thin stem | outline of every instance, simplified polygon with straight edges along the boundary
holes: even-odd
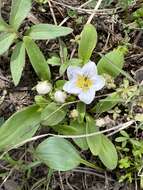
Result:
[[[48,182],[47,183],[46,190],[49,190],[50,181],[52,176],[54,172],[54,170],[53,169],[49,169],[48,175],[47,178]]]
[[[81,163],[87,166],[95,169],[99,171],[103,171],[103,169],[97,166],[96,165],[89,162],[83,159],[81,159]]]
[[[48,2],[51,13],[54,21],[55,25],[58,25],[54,12],[51,4],[50,0]]]
[[[95,15],[96,12],[99,8],[102,2],[102,0],[99,0],[96,5],[93,12],[88,19],[87,24],[91,23],[92,20]]]
[[[1,155],[0,154],[0,159],[2,159],[2,158],[5,154],[11,150],[19,147],[26,143],[33,141],[35,141],[42,138],[50,136],[62,138],[67,138],[65,139],[72,138],[76,138],[74,139],[81,138],[85,138],[90,137],[101,134],[114,130],[116,130],[116,132],[118,132],[128,127],[134,123],[136,122],[133,120],[130,121],[123,124],[117,125],[119,126],[112,127],[112,128],[100,131],[88,134],[78,135],[73,135],[67,136],[69,135],[65,136],[67,135],[60,135],[50,134],[50,133],[37,136],[30,138],[10,148]]]

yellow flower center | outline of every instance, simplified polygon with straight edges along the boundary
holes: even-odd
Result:
[[[90,89],[93,84],[93,81],[87,77],[83,75],[82,77],[82,75],[78,75],[77,82],[76,80],[76,85],[77,87],[83,89],[81,90],[85,91],[89,90],[89,87]]]

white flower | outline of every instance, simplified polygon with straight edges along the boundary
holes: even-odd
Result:
[[[60,90],[59,90],[55,92],[54,97],[56,102],[60,103],[64,103],[67,97],[66,93]]]
[[[76,94],[81,101],[87,104],[89,104],[93,101],[95,96],[95,92],[103,88],[105,84],[105,81],[103,77],[97,74],[97,68],[94,62],[90,61],[89,62],[82,67],[82,68],[74,66],[69,66],[67,70],[67,73],[69,80],[70,81],[66,82],[63,88],[65,91],[71,94]]]
[[[40,81],[42,82],[38,82],[37,86],[36,84],[36,89],[38,93],[38,94],[43,95],[48,94],[52,89],[52,87],[51,83],[50,83],[46,81]]]

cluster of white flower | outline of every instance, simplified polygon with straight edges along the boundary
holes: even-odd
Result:
[[[38,93],[38,94],[43,95],[45,95],[51,92],[52,90],[52,84],[47,81],[43,81],[39,82],[36,86],[36,89]],[[64,103],[67,97],[66,93],[60,90],[59,90],[55,92],[54,97],[55,101],[59,103]]]
[[[69,81],[64,84],[63,90],[70,94],[74,94],[79,96],[77,97],[83,102],[86,104],[89,104],[94,100],[96,91],[97,91],[103,88],[105,84],[105,79],[101,76],[97,74],[97,68],[94,62],[89,61],[89,62],[82,67],[73,66],[69,66],[67,70],[67,74]],[[52,84],[46,81],[42,81],[44,82],[39,82],[36,87],[37,92],[42,95],[47,94],[52,90]],[[64,103],[67,97],[66,93],[60,90],[59,90],[55,92],[54,97],[55,101],[60,103]]]

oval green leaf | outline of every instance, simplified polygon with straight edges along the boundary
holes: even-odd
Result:
[[[52,126],[52,129],[56,132],[63,135],[76,135],[78,133],[78,129],[72,126],[66,125],[55,125],[57,126]]]
[[[32,137],[35,133],[39,127],[40,123],[40,118],[41,114],[39,111],[39,107],[35,105],[22,109],[22,110],[17,112],[8,119],[0,128],[0,151],[7,150],[14,147],[16,145]]]
[[[117,50],[114,50],[108,53],[100,59],[97,65],[97,67],[99,74],[103,74],[105,73],[110,75],[115,78],[116,77],[119,75],[122,70],[124,63],[124,53],[119,49],[115,49]]]
[[[82,125],[77,123],[79,122],[75,121],[70,124],[72,125],[62,125],[52,126],[52,130],[53,129],[60,134],[64,135],[68,135],[66,136],[71,135],[69,136],[74,135],[84,135],[86,131],[85,125],[84,124]],[[86,138],[73,138],[73,140],[77,146],[83,150],[87,150],[88,148],[88,147],[87,143]]]
[[[91,136],[86,138],[87,140],[87,142],[91,152],[92,152],[93,155],[98,155],[101,147],[100,148],[101,142],[101,135],[93,135],[95,136]],[[94,119],[88,116],[87,118],[86,116],[86,134],[91,134],[97,132],[98,130],[96,126],[96,123]]]
[[[85,123],[78,123],[78,121],[74,121],[70,123],[71,127],[75,129],[76,130],[76,134],[73,135],[85,135],[86,133],[86,128]],[[73,140],[77,145],[78,146],[83,150],[87,150],[88,148],[87,140],[84,136],[84,138],[73,138]],[[74,134],[70,134],[68,135],[72,135]]]
[[[86,24],[84,27],[84,28],[81,34],[81,38],[79,44],[78,54],[80,59],[82,59],[84,64],[88,62],[96,45],[97,41],[97,32],[95,28],[92,24]]]
[[[105,112],[110,110],[120,102],[122,101],[118,93],[115,92],[115,93],[110,94],[109,96],[104,99],[100,100],[99,103],[98,103],[92,108],[92,112],[101,113]]]
[[[56,137],[51,137],[45,140],[40,144],[39,145],[36,150],[36,156],[44,163],[49,167],[52,169],[60,171],[67,171],[72,169],[76,167],[80,164],[81,158],[79,155],[77,151],[71,143],[64,139]]]
[[[15,86],[17,86],[21,78],[22,72],[25,65],[25,47],[23,42],[18,42],[16,45],[15,49],[13,51],[11,58],[10,67],[12,76]]]
[[[31,4],[32,4],[31,0],[12,0],[12,4],[10,16],[10,20],[9,22],[15,30],[17,30],[21,24],[22,22],[27,16],[31,8]]]
[[[40,50],[39,48],[33,40],[29,37],[24,37],[24,42],[26,49],[27,52],[31,63],[36,73],[41,80],[50,80],[51,76],[50,70],[45,58],[43,54]]]
[[[102,133],[101,137],[101,141],[100,150],[98,155],[100,159],[107,168],[111,170],[115,169],[117,165],[118,159],[118,157],[116,149],[112,142],[104,135]]]
[[[31,37],[32,39],[37,40],[41,40],[54,39],[58,37],[65,36],[71,33],[72,33],[73,30],[71,28],[60,26],[58,26],[50,24],[38,24],[33,26],[32,26],[28,32],[27,31],[27,35]]]
[[[46,126],[53,126],[59,124],[65,117],[67,112],[65,108],[63,108],[55,103],[54,102],[50,103],[42,112],[41,117],[41,123]]]
[[[0,36],[0,55],[1,55],[7,51],[13,42],[16,37],[16,34],[14,33],[2,33]]]
[[[60,57],[56,56],[53,56],[47,60],[47,63],[52,66],[60,66],[61,64],[61,62]]]
[[[86,104],[82,102],[78,102],[80,103],[77,103],[77,110],[79,114],[78,117],[78,122],[81,123],[85,120],[84,119],[86,111]]]
[[[114,140],[117,142],[123,142],[128,140],[128,138],[126,137],[118,137]]]

